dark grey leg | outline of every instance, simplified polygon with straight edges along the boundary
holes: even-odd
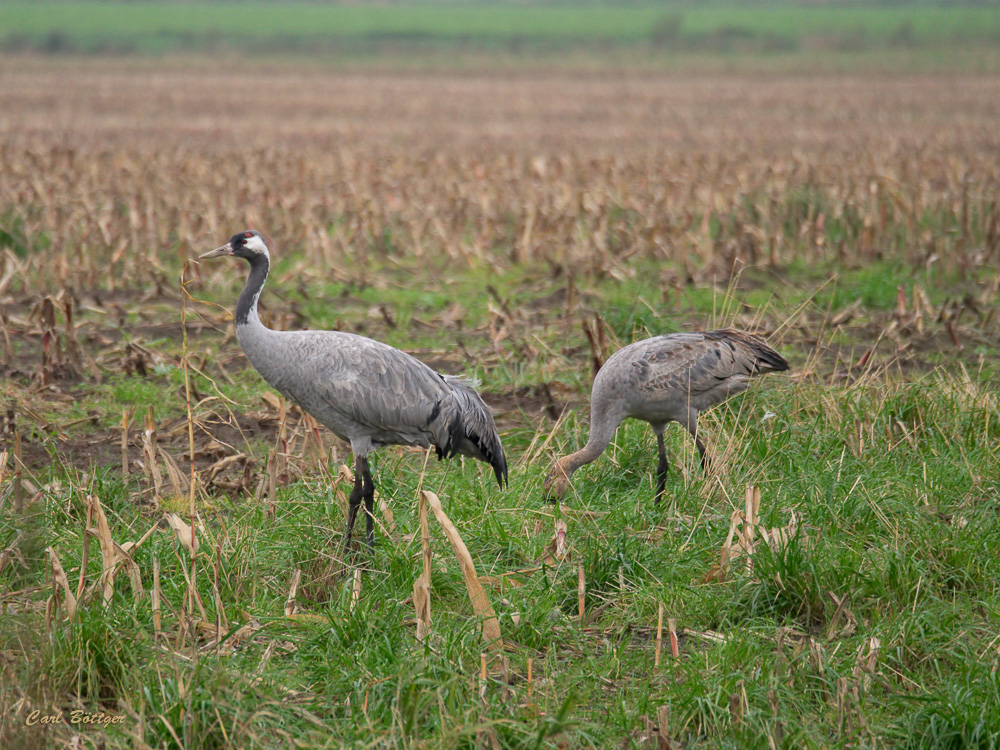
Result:
[[[710,469],[710,462],[706,452],[706,448],[703,442],[695,435],[695,442],[700,454],[703,473],[707,475]]]
[[[690,413],[684,426],[689,432],[694,440],[699,451],[703,473],[707,474],[710,467],[710,463],[706,452],[706,448],[704,444],[698,436],[697,419],[697,412]]]
[[[357,513],[364,495],[363,477],[367,472],[367,460],[362,458],[356,458],[355,475],[355,482],[351,493],[349,496],[349,504],[343,551],[345,557],[350,550],[352,535]]]
[[[370,550],[374,551],[374,498],[375,486],[371,476],[367,459],[362,459],[363,463],[363,494],[365,505],[367,520],[366,526],[367,530],[367,543]]]
[[[656,504],[659,504],[661,498],[665,490],[665,483],[670,467],[666,455],[663,434],[662,430],[657,433],[658,461],[656,472],[657,483],[655,497]]]

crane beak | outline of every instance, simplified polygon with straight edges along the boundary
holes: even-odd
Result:
[[[226,243],[228,244],[207,252],[199,256],[199,259],[205,259],[223,256],[229,256],[233,255],[233,249],[231,243]]]

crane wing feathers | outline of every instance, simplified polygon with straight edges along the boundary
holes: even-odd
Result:
[[[490,410],[468,380],[439,373],[402,351],[373,340],[349,334],[332,334],[339,336],[336,345],[309,346],[306,360],[298,366],[304,375],[285,393],[342,438],[353,441],[358,438],[370,440],[372,444],[409,444],[436,448],[439,456],[467,455],[491,464],[501,485],[506,479],[507,467],[501,443]]]
[[[366,348],[364,356],[354,357],[348,352],[338,351],[326,353],[318,387],[318,394],[329,408],[337,411],[353,422],[379,432],[409,435],[425,431],[436,416],[435,408],[449,392],[442,377],[418,360],[388,346]]]
[[[714,390],[720,383],[735,377],[745,379],[764,371],[787,369],[787,363],[758,337],[736,331],[724,329],[705,333],[673,334],[656,337],[638,343],[631,363],[636,387],[644,391],[661,391],[680,389],[693,393]]]

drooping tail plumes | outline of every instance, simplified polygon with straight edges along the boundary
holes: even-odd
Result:
[[[438,458],[450,457],[456,454],[466,455],[488,463],[493,469],[499,486],[503,488],[507,482],[508,470],[503,448],[492,416],[488,407],[471,385],[462,379],[449,376],[442,376],[452,388],[450,403],[442,403],[440,417],[447,431],[444,443],[437,446]]]
[[[755,374],[761,374],[772,371],[776,372],[787,371],[789,367],[787,361],[764,341],[761,337],[734,329],[721,329],[704,334],[708,337],[720,340],[728,340],[745,347],[754,357]]]

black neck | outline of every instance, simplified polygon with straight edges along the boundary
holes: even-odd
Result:
[[[240,295],[237,303],[235,321],[237,326],[249,323],[251,314],[255,312],[259,296],[267,278],[269,270],[269,263],[267,257],[256,255],[249,259],[250,271],[245,288]]]

